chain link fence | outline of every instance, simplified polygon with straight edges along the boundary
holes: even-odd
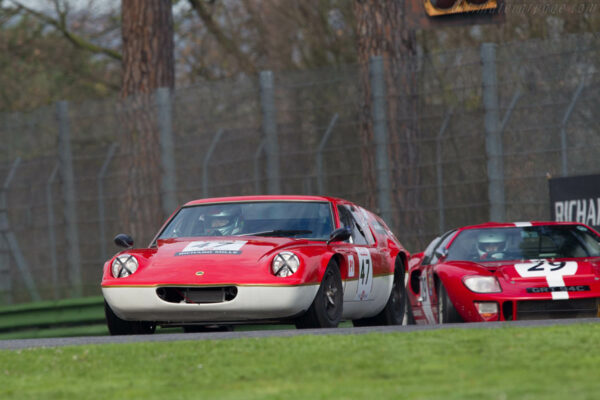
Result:
[[[453,227],[493,220],[543,220],[551,218],[547,178],[600,172],[598,128],[600,44],[593,35],[578,35],[551,41],[529,41],[418,55],[397,76],[409,76],[417,83],[407,92],[396,90],[375,67],[382,59],[371,60],[370,83],[384,88],[369,98],[375,137],[366,141],[361,116],[366,108],[360,66],[354,65],[308,71],[278,73],[263,72],[255,79],[213,82],[169,92],[159,90],[149,103],[161,134],[161,163],[166,178],[161,187],[164,212],[195,198],[273,193],[294,194],[321,194],[345,198],[369,207],[386,218],[409,251],[420,251],[434,236]],[[28,113],[0,114],[0,188],[0,304],[98,294],[103,262],[117,250],[111,237],[124,230],[117,213],[128,173],[124,168],[127,155],[119,145],[133,102],[110,100],[72,104],[62,103]],[[418,178],[410,186],[397,181],[394,172],[409,170]],[[416,201],[410,205],[399,204],[392,193],[410,193]],[[395,113],[390,105],[410,101],[412,113]],[[417,133],[412,140],[399,129],[409,118]],[[391,149],[410,149],[410,157],[399,157]],[[150,237],[160,223],[148,228]],[[369,153],[375,162],[364,164]],[[369,176],[375,176],[377,183],[366,182]]]

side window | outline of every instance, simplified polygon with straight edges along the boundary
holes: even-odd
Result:
[[[368,244],[371,245],[375,244],[375,238],[374,238],[369,225],[367,221],[368,216],[365,210],[359,207],[351,207],[351,212],[361,229],[361,231],[364,235]]]
[[[434,248],[432,256],[430,263],[431,264],[435,264],[439,261],[437,255],[435,254],[435,250],[440,249],[447,247],[448,244],[450,240],[454,237],[454,232],[456,231],[451,231],[447,233],[442,237],[442,238],[439,245]]]
[[[452,234],[457,231],[453,230],[443,234],[443,235],[434,239],[427,247],[424,253],[423,259],[421,263],[423,265],[429,265],[434,264],[438,261],[435,255],[435,250],[439,247],[445,247],[449,241],[454,235]]]
[[[349,241],[356,244],[366,245],[367,241],[366,237],[362,230],[355,220],[350,211],[347,207],[338,204],[338,211],[342,225],[351,229],[352,235]]]
[[[427,247],[424,253],[423,259],[421,263],[423,265],[430,265],[432,256],[433,254],[433,250],[434,250],[441,239],[441,237],[436,237]]]

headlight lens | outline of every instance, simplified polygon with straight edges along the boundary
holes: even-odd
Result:
[[[111,266],[111,270],[113,277],[117,278],[121,278],[126,277],[132,274],[137,270],[138,266],[138,262],[136,258],[132,255],[127,254],[123,254],[116,257]]]
[[[466,287],[472,291],[478,293],[498,293],[502,291],[502,290],[496,277],[490,276],[486,277],[480,276],[468,276],[463,279],[463,281]]]
[[[294,253],[290,252],[281,252],[274,257],[272,264],[272,270],[273,274],[279,277],[285,277],[289,276],[293,274],[298,270],[300,263],[299,259]]]

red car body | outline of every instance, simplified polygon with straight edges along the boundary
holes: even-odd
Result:
[[[599,317],[600,279],[600,237],[596,231],[585,225],[576,223],[536,222],[499,224],[493,223],[463,227],[446,233],[432,241],[425,252],[414,254],[409,261],[409,272],[407,282],[407,292],[410,310],[415,323],[424,324],[451,322],[473,322],[575,317]],[[490,257],[482,249],[486,247],[485,238],[498,234],[505,239],[503,250],[494,249]],[[473,288],[475,283],[478,292],[471,290],[465,282]],[[473,243],[477,236],[478,243]]]
[[[206,199],[189,202],[179,209],[164,225],[149,247],[123,250],[105,263],[101,286],[105,298],[109,328],[113,334],[150,333],[156,325],[179,326],[281,321],[295,322],[299,327],[335,327],[340,320],[356,320],[360,323],[398,323],[397,319],[384,317],[393,307],[404,310],[404,277],[408,254],[381,219],[370,212],[345,200],[318,196],[247,196]],[[232,210],[243,219],[236,234],[222,236],[216,231],[195,236],[186,232],[186,218],[206,229],[208,221],[212,224],[219,212],[232,214]],[[299,263],[296,271],[288,276],[275,276],[275,258],[283,253],[286,258],[296,256]],[[126,277],[114,277],[122,271],[117,259],[127,261],[129,256],[136,257],[138,269]],[[308,210],[316,207],[320,210],[320,218],[299,218],[293,210]],[[345,227],[349,227],[347,240],[330,238],[330,232]],[[284,231],[277,229],[270,232],[263,227],[298,227],[305,228],[310,224],[310,230]],[[211,217],[198,214],[206,209],[217,210]],[[271,215],[268,219],[251,216],[253,212]],[[301,232],[312,232],[319,229],[323,232],[306,234]],[[283,210],[285,215],[273,216]],[[314,225],[319,220],[326,225]],[[328,295],[324,280],[329,286]]]

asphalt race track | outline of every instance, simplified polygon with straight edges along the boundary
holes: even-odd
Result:
[[[525,327],[563,325],[581,323],[600,323],[600,318],[587,318],[585,319],[571,319],[495,322],[459,324],[431,325],[385,326],[353,328],[290,330],[262,330],[252,331],[166,334],[121,336],[96,336],[61,338],[10,340],[0,340],[0,350],[13,350],[29,348],[50,347],[116,343],[161,342],[191,340],[204,340],[275,337],[290,337],[304,335],[341,335],[377,333],[397,333],[421,331],[444,329],[495,329],[507,327]]]

